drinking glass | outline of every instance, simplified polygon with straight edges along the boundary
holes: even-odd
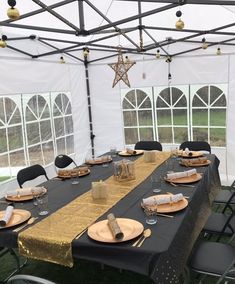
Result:
[[[72,177],[72,181],[71,184],[75,185],[79,184],[79,169],[77,169],[76,173],[77,174]]]
[[[150,208],[146,208],[144,209],[145,217],[145,222],[150,225],[153,225],[157,223],[157,206],[155,206],[154,210]]]
[[[117,153],[117,150],[115,146],[111,146],[110,149],[111,158],[112,157],[116,157]]]
[[[162,176],[152,175],[151,178],[151,187],[153,192],[156,193],[157,193],[161,192],[161,189],[163,180]]]
[[[45,192],[44,194],[42,194],[38,196],[37,195],[37,200],[38,214],[42,216],[47,215],[49,213],[48,202],[48,196]]]
[[[111,158],[111,157],[107,155],[103,155],[105,156],[102,156],[102,167],[108,167],[108,164]]]
[[[38,196],[37,192],[35,188],[31,188],[31,192],[33,197],[33,203],[36,207],[38,205],[37,196]]]

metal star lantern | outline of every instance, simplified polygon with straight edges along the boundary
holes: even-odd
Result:
[[[115,76],[112,87],[113,87],[121,80],[129,87],[130,87],[130,83],[129,81],[127,72],[135,63],[134,61],[130,61],[126,55],[126,59],[125,62],[120,48],[118,51],[118,59],[117,63],[114,63],[108,64],[115,72]]]

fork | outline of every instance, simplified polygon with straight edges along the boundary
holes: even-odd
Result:
[[[27,222],[19,227],[17,227],[17,228],[12,231],[14,232],[18,232],[27,226],[31,224],[37,219],[39,218],[37,217],[31,217]]]
[[[183,184],[179,184],[181,183],[176,184],[172,182],[170,182],[171,185],[176,187],[180,186],[181,187],[187,187],[194,188],[195,186],[196,185]]]

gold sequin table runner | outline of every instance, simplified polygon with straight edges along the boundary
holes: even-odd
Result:
[[[49,216],[40,222],[32,226],[19,234],[18,239],[19,252],[24,256],[37,259],[51,262],[71,267],[73,266],[72,248],[71,244],[73,239],[83,230],[86,228],[106,212],[125,196],[142,182],[162,163],[169,158],[170,154],[169,152],[159,152],[156,163],[145,163],[142,157],[135,161],[135,173],[136,179],[128,182],[116,182],[112,176],[105,181],[108,185],[108,196],[107,200],[93,200],[90,191],[85,193]]]

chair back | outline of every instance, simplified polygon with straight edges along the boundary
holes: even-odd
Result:
[[[48,181],[49,179],[44,168],[41,165],[37,164],[35,165],[33,165],[20,170],[17,174],[17,180],[20,187],[21,189],[24,182],[32,180],[38,177],[43,175]]]
[[[160,142],[156,141],[138,141],[135,145],[135,149],[138,150],[148,150],[146,151],[157,150],[162,151],[162,146]]]
[[[16,275],[11,277],[7,282],[7,284],[57,284],[54,282],[50,281],[43,278],[34,276],[21,274],[22,275]]]
[[[183,150],[185,150],[187,148],[192,151],[198,151],[202,150],[207,151],[210,153],[211,153],[211,148],[209,143],[205,141],[186,141],[182,143],[179,148]]]
[[[66,155],[62,154],[61,154],[56,157],[54,162],[55,166],[55,167],[60,168],[65,168],[71,164],[72,164],[73,162],[76,167],[77,165],[74,160],[70,157]]]

